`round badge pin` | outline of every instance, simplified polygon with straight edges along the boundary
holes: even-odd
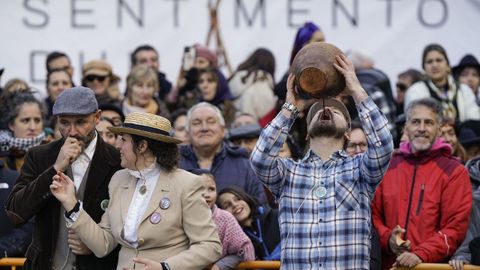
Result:
[[[314,195],[318,198],[324,198],[327,194],[327,189],[323,186],[318,186],[314,191]]]
[[[164,210],[168,209],[171,205],[171,201],[167,198],[162,198],[159,204],[160,208],[163,210]]]
[[[161,218],[161,217],[160,213],[156,212],[155,212],[151,215],[150,220],[150,222],[153,224],[158,224],[160,222]]]
[[[107,199],[103,199],[105,200],[102,200],[100,204],[100,208],[104,211],[106,211],[107,207],[108,209],[109,200]]]

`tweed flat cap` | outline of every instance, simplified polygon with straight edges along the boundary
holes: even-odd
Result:
[[[79,86],[68,89],[65,89],[56,99],[52,111],[52,115],[87,115],[96,112],[98,109],[98,104],[93,91],[89,88]]]

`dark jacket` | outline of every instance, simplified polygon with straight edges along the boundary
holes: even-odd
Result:
[[[278,221],[278,209],[273,209],[266,207],[259,207],[257,215],[254,219],[252,223],[252,227],[247,228],[243,228],[246,234],[250,239],[254,245],[256,258],[259,260],[272,260],[272,253],[276,253],[277,257],[275,260],[279,260],[280,250],[280,229]]]
[[[221,150],[214,158],[210,171],[210,173],[214,175],[218,191],[228,187],[237,187],[254,197],[262,203],[266,203],[265,195],[262,184],[256,177],[250,165],[249,157],[247,152],[244,148],[231,147],[224,143],[223,143]],[[180,168],[190,171],[200,168],[198,164],[198,161],[191,145],[182,145],[180,148]]]
[[[8,199],[7,206],[7,213],[10,219],[19,226],[35,216],[35,222],[32,242],[26,254],[27,259],[26,264],[26,269],[51,269],[58,235],[61,204],[51,193],[49,187],[56,172],[53,165],[65,140],[58,140],[51,143],[31,148],[27,154],[19,177]],[[83,207],[94,221],[99,222],[104,212],[101,208],[101,202],[109,198],[108,191],[108,186],[111,176],[120,168],[120,159],[118,151],[113,147],[107,144],[98,135],[96,149],[90,167],[84,194]],[[93,255],[76,256],[76,269],[115,269],[118,257],[118,248],[109,255],[103,258],[97,258]]]
[[[1,207],[0,216],[0,258],[5,256],[12,257],[24,257],[28,246],[30,244],[33,230],[33,219],[27,223],[18,228],[15,228],[8,218],[4,206],[7,200],[7,198],[12,189],[19,174],[19,173],[6,167],[2,160],[0,160],[0,203]]]
[[[472,188],[472,192],[473,202],[471,214],[470,218],[470,222],[466,236],[464,241],[460,247],[456,251],[452,258],[469,262],[473,264],[480,265],[480,156],[476,157],[467,162],[466,167],[469,172]],[[472,246],[475,247],[472,251]]]

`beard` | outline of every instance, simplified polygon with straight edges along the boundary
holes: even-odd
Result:
[[[96,130],[94,128],[92,131],[85,136],[76,135],[74,136],[69,136],[76,139],[80,142],[81,142],[82,150],[86,150],[85,149],[90,143],[93,139],[94,139]]]
[[[323,137],[331,137],[336,139],[340,139],[344,136],[347,129],[346,127],[337,127],[333,121],[318,121],[313,124],[313,126],[308,130],[308,134],[310,138]]]

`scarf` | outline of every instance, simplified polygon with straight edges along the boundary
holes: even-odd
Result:
[[[149,104],[145,107],[140,107],[132,105],[129,102],[127,97],[123,102],[123,108],[122,108],[124,115],[128,115],[129,113],[136,112],[144,112],[153,114],[157,114],[159,106],[158,105],[154,100],[150,100]]]
[[[213,220],[217,227],[219,236],[223,247],[222,253],[222,257],[229,255],[237,255],[243,258],[244,261],[251,261],[255,260],[255,253],[253,245],[251,241],[246,234],[245,234],[235,218],[230,213],[215,206],[212,212],[212,216]]]
[[[450,74],[447,80],[447,89],[440,89],[430,80],[425,81],[430,92],[432,98],[436,99],[442,106],[443,110],[444,117],[455,119],[458,119],[457,99],[459,88],[454,79]]]
[[[20,150],[27,151],[31,148],[35,146],[40,145],[45,138],[46,136],[43,130],[40,134],[33,138],[19,138],[13,137],[13,135],[10,131],[6,130],[1,130],[0,133],[0,151],[8,151],[12,148],[15,148]]]

